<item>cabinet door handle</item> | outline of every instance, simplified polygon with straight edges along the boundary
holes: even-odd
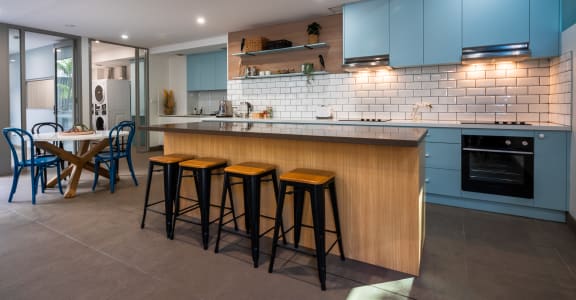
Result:
[[[539,133],[538,136],[539,139],[544,139],[545,138],[545,134],[543,133]]]
[[[429,153],[425,153],[425,157],[428,158],[430,157],[430,154]]]
[[[428,179],[427,177],[425,180],[426,183],[429,183],[430,181],[429,177]]]

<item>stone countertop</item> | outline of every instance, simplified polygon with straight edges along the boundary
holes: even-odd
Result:
[[[143,126],[142,129],[154,131],[199,134],[222,135],[249,137],[305,140],[342,143],[365,144],[371,144],[393,146],[417,146],[423,141],[427,130],[423,128],[411,127],[371,126],[343,125],[309,124],[265,123],[243,122],[236,119],[236,122],[231,122],[226,122],[211,122],[189,123],[165,124]]]
[[[384,122],[348,121],[340,121],[333,119],[253,119],[231,118],[221,118],[210,117],[201,119],[202,121],[219,122],[242,122],[265,123],[300,124],[344,125],[367,126],[389,127],[393,126],[398,127],[426,127],[474,129],[520,130],[535,130],[558,131],[570,131],[571,127],[551,123],[541,122],[527,122],[531,125],[502,125],[486,123],[468,123],[464,121],[437,121],[423,120],[419,121],[405,120],[392,120]]]

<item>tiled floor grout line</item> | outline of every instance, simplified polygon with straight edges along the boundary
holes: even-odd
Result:
[[[121,260],[110,254],[94,247],[66,233],[60,231],[42,222],[29,217],[18,212],[13,210],[9,210],[12,212],[39,225],[44,227],[49,230],[70,240],[79,244],[99,254],[107,257],[127,267],[127,268],[135,270],[156,280],[160,281],[164,281],[163,279],[158,277],[153,274],[149,273],[144,270],[132,265],[127,264]]]
[[[576,281],[576,275],[575,270],[572,269],[570,265],[569,265],[561,254],[558,248],[554,247],[554,249],[559,258],[562,262],[564,265],[568,270],[571,275],[573,280]]]

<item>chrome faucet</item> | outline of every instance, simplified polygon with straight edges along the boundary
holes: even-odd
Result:
[[[412,108],[411,119],[411,120],[415,121],[420,119],[421,118],[417,118],[419,111],[422,108],[426,108],[430,109],[432,108],[432,104],[427,102],[422,102],[418,103],[415,103]]]
[[[246,105],[247,113],[249,114],[251,113],[253,109],[253,105],[249,102],[245,101],[247,102],[241,102],[241,104],[245,104]]]

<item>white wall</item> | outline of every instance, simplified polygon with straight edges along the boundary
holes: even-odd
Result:
[[[572,132],[571,143],[570,166],[570,177],[569,181],[570,185],[570,193],[569,212],[573,218],[576,218],[576,142],[576,96],[574,92],[574,87],[576,87],[576,76],[574,76],[574,71],[576,71],[576,59],[573,58],[576,53],[576,25],[573,25],[562,33],[561,48],[562,53],[572,52],[573,59],[572,60]]]
[[[180,115],[187,115],[187,65],[186,56],[180,56],[174,55],[169,57],[169,88],[173,90],[176,105],[175,108],[175,114]]]

